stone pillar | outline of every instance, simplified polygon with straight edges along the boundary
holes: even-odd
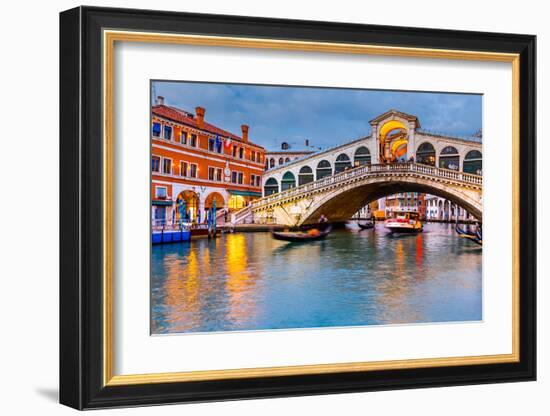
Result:
[[[415,155],[416,150],[415,123],[413,122],[409,122],[408,127],[408,134],[407,155],[407,161],[412,157],[410,156],[414,157],[415,163],[416,161],[416,153]]]
[[[378,129],[378,125],[376,125],[371,127],[371,136],[373,139],[374,146],[371,150],[371,163],[374,164],[379,164],[380,162],[379,148]]]

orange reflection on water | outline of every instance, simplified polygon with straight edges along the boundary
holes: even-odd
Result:
[[[247,247],[247,240],[244,234],[231,234],[226,239],[226,263],[227,273],[226,288],[229,299],[228,304],[227,319],[235,323],[242,324],[247,322],[250,317],[255,315],[256,296],[249,296],[255,285],[254,276],[250,275],[249,269]]]
[[[165,317],[168,325],[182,332],[191,329],[198,323],[188,317],[197,315],[195,314],[200,311],[200,297],[201,293],[200,282],[200,264],[196,251],[190,251],[187,258],[187,264],[183,267],[182,262],[173,260],[170,256],[166,258],[165,265],[167,272],[167,278],[164,286],[166,293],[166,297],[167,313]]]

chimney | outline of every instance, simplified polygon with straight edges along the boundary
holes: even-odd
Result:
[[[196,112],[197,126],[198,124],[199,128],[203,128],[204,127],[204,123],[205,109],[202,107],[196,107]]]
[[[157,96],[156,103],[156,105],[164,105],[165,100],[163,96]]]
[[[248,140],[248,133],[249,127],[250,126],[242,124],[244,125],[241,125],[242,134],[242,138],[244,142],[247,142]]]

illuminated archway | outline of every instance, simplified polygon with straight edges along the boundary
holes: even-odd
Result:
[[[209,209],[213,208],[214,204],[214,200],[216,203],[216,210],[221,209],[224,207],[225,203],[223,196],[219,193],[217,192],[213,192],[209,194],[205,200],[205,209]]]
[[[176,200],[176,219],[180,220],[189,221],[193,221],[197,219],[199,207],[199,199],[198,195],[194,192],[190,190],[186,190],[179,194]]]
[[[240,209],[245,207],[246,205],[246,201],[244,197],[240,195],[231,195],[231,196],[228,201],[228,208],[232,210]]]
[[[380,158],[380,162],[383,163],[393,162],[399,159],[403,159],[406,155],[408,142],[407,135],[407,126],[399,120],[389,120],[380,127],[379,134]]]

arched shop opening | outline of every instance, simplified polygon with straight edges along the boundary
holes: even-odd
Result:
[[[332,168],[330,162],[329,162],[325,160],[321,160],[317,166],[316,173],[316,179],[318,180],[328,176],[332,176]]]
[[[185,190],[179,194],[176,200],[176,219],[186,221],[193,221],[198,220],[199,200],[199,196],[194,192],[189,190]]]
[[[242,195],[238,195],[232,194],[229,199],[228,202],[228,208],[231,210],[237,210],[243,208],[247,206],[246,200]]]
[[[300,170],[298,176],[298,183],[299,185],[303,185],[314,181],[314,177],[312,169],[308,166],[303,166]]]
[[[288,171],[283,176],[281,183],[281,191],[284,191],[288,189],[296,187],[296,180],[294,175],[292,172]]]
[[[476,150],[472,150],[467,153],[464,160],[463,165],[463,170],[464,172],[478,175],[482,175],[482,153]]]
[[[446,146],[441,152],[439,158],[439,167],[452,170],[459,170],[460,166],[460,158],[458,152],[456,148],[452,146]]]
[[[215,205],[216,210],[223,209],[225,204],[225,203],[224,199],[220,193],[216,192],[213,192],[209,194],[205,200],[204,206],[206,210],[208,210],[215,207],[213,206]]]
[[[278,181],[274,178],[270,178],[265,182],[264,189],[264,196],[266,196],[277,193],[279,192]]]
[[[345,170],[351,167],[351,162],[349,157],[347,154],[341,153],[343,154],[338,155],[335,162],[335,174],[336,174]]]
[[[432,166],[436,166],[436,152],[434,147],[430,142],[425,142],[420,145],[416,153],[416,162],[422,164]]]
[[[358,166],[370,164],[371,162],[371,157],[369,149],[367,147],[361,146],[355,151],[354,158],[354,166]]]

